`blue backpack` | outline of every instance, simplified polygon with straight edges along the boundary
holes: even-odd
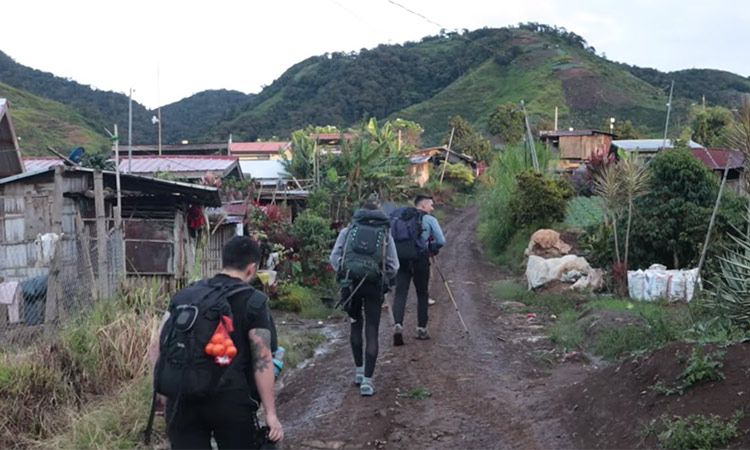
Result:
[[[405,206],[396,209],[391,214],[391,233],[394,240],[399,259],[402,260],[414,260],[428,252],[427,242],[421,236],[423,231],[422,222],[423,212],[414,207],[409,206]]]

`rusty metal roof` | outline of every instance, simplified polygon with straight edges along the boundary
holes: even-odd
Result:
[[[288,141],[273,141],[269,142],[233,142],[229,144],[229,150],[230,154],[237,153],[276,153],[287,149],[292,143]]]
[[[604,135],[615,136],[614,134],[597,130],[584,129],[580,130],[564,130],[540,131],[540,137],[552,137],[575,136],[588,136],[596,134],[600,134]]]
[[[742,169],[744,166],[744,156],[741,152],[737,150],[718,148],[692,148],[690,151],[708,167],[713,170],[723,170],[727,165],[729,169]]]

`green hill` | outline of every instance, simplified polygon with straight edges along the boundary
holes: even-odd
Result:
[[[461,114],[480,129],[485,129],[488,114],[496,104],[524,100],[533,122],[554,118],[554,108],[558,106],[560,127],[601,128],[607,118],[614,117],[619,121],[630,120],[640,128],[658,137],[664,125],[669,82],[674,77],[677,85],[672,113],[675,122],[684,121],[698,91],[702,92],[710,103],[733,106],[739,94],[750,91],[750,81],[731,73],[706,70],[694,70],[666,73],[614,63],[596,55],[581,37],[565,30],[538,24],[529,24],[514,28],[490,29],[428,37],[419,42],[379,47],[354,54],[330,54],[310,58],[295,65],[261,93],[233,118],[217,124],[210,134],[220,137],[231,132],[243,139],[283,135],[308,124],[349,126],[367,115],[392,118],[401,117],[417,121],[425,127],[424,143],[436,143],[447,131],[448,117]]]
[[[28,92],[0,83],[0,97],[9,99],[11,115],[16,133],[20,139],[19,144],[24,155],[50,155],[46,147],[51,146],[64,153],[77,146],[83,146],[88,150],[110,149],[110,142],[103,129],[99,132],[90,126],[90,120],[70,106],[34,95]]]
[[[708,105],[736,107],[739,95],[750,92],[750,80],[731,73],[707,69],[692,69],[668,73],[612,62],[597,55],[582,37],[561,28],[532,23],[510,28],[476,30],[425,37],[419,42],[382,46],[351,53],[332,53],[308,58],[294,65],[257,95],[225,90],[205,91],[162,107],[163,142],[225,140],[231,132],[235,141],[288,137],[291,131],[310,125],[351,126],[366,117],[391,118],[402,117],[419,122],[425,129],[424,144],[436,144],[447,134],[448,118],[458,113],[484,132],[490,111],[498,104],[525,101],[532,125],[550,121],[558,107],[560,128],[601,128],[609,117],[631,122],[651,136],[661,136],[664,125],[669,83],[676,80],[670,129],[677,136],[680,124],[686,124],[691,106],[702,102],[704,95]],[[0,80],[9,86],[68,105],[66,110],[54,110],[58,121],[86,126],[97,134],[114,123],[126,130],[128,98],[122,94],[96,90],[69,80],[20,65],[0,51]],[[156,142],[156,129],[150,121],[155,112],[134,102],[133,140],[135,144]],[[52,126],[42,121],[52,114],[30,106],[24,127],[35,132]],[[12,104],[18,103],[12,93],[7,95]]]

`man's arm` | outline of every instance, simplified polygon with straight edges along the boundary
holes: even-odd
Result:
[[[346,240],[346,236],[348,232],[348,227],[341,230],[338,236],[331,254],[330,257],[330,263],[332,267],[336,270],[338,270],[339,263],[341,258],[343,254],[343,248]]]
[[[249,331],[249,335],[252,357],[252,367],[256,387],[261,399],[262,404],[266,414],[266,422],[270,429],[269,434],[269,439],[275,442],[283,439],[283,429],[276,415],[274,399],[274,371],[270,347],[271,333],[269,329],[259,328],[254,328]]]
[[[395,243],[392,236],[389,233],[388,235],[386,247],[386,260],[385,273],[388,279],[393,279],[396,275],[400,266],[397,252],[395,247]]]
[[[437,220],[434,216],[428,215],[423,216],[423,223],[428,229],[426,234],[426,238],[424,235],[422,236],[429,240],[430,235],[434,240],[434,244],[440,247],[445,246],[445,238],[441,228]]]

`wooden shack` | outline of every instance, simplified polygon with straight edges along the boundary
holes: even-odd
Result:
[[[611,146],[614,135],[610,133],[603,132],[595,130],[558,130],[554,131],[544,131],[540,132],[540,139],[549,146],[555,148],[559,151],[559,169],[566,170],[574,169],[586,161],[590,159],[593,153],[598,150],[608,154]]]

